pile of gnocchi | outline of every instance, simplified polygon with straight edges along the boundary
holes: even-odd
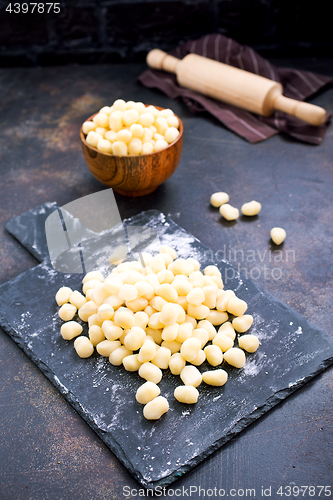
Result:
[[[86,142],[91,146],[98,149],[101,153],[111,154],[119,156],[149,154],[165,148],[175,141],[179,135],[179,121],[171,109],[165,109],[159,110],[154,105],[146,106],[141,102],[126,101],[119,99],[113,103],[111,107],[105,106],[93,117],[92,121],[87,121],[83,123],[82,130],[86,137]]]
[[[74,347],[80,358],[88,358],[96,351],[102,356],[108,357],[112,365],[123,366],[125,370],[134,371],[145,381],[136,392],[136,400],[144,406],[142,415],[149,420],[159,419],[170,408],[167,399],[161,395],[158,385],[162,378],[163,370],[169,369],[172,374],[180,377],[182,384],[175,389],[174,396],[180,403],[195,404],[199,396],[198,386],[203,383],[214,386],[222,386],[227,382],[228,373],[221,365],[242,368],[246,361],[246,352],[253,353],[259,348],[259,339],[254,335],[246,333],[253,323],[253,316],[247,313],[247,303],[235,295],[232,290],[225,290],[219,269],[214,265],[209,265],[201,271],[199,262],[193,258],[178,258],[174,249],[164,245],[155,256],[143,251],[137,261],[120,262],[105,279],[100,271],[93,271],[86,274],[82,282],[82,292],[63,286],[57,292],[55,298],[59,308],[58,315],[64,321],[59,332],[66,341],[74,340]],[[198,369],[206,360],[212,368],[201,373]],[[82,322],[88,322],[88,336],[83,335]],[[76,313],[81,322],[75,320]]]

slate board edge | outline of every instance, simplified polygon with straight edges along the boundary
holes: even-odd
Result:
[[[4,319],[0,310],[0,315],[2,319],[1,324],[5,331],[19,346],[59,391],[74,409],[102,440],[140,484],[145,487],[155,489],[159,487],[167,486],[174,482],[197,465],[241,431],[291,394],[311,380],[333,363],[333,350],[331,355],[325,359],[315,372],[311,373],[292,387],[288,387],[279,391],[269,398],[264,405],[255,409],[254,411],[240,419],[224,436],[213,443],[200,456],[196,456],[175,470],[168,476],[156,481],[149,482],[143,479],[139,471],[135,470],[131,463],[127,460],[123,450],[113,435],[111,440],[107,432],[102,431],[88,415],[77,401],[70,391],[64,389],[62,385],[57,379],[56,375],[51,371],[47,365],[39,360],[35,355]],[[263,293],[281,306],[287,310],[292,310],[296,316],[306,320],[309,325],[317,329],[303,316],[255,284],[258,292]],[[157,210],[149,210],[141,213],[151,214],[151,216],[163,216],[169,224],[179,227],[170,217],[163,214]],[[4,284],[0,286],[0,289],[20,278],[24,274],[29,272],[37,266],[31,268]],[[321,332],[333,349],[333,339],[326,332]],[[208,250],[211,250],[200,241],[192,235],[190,235],[204,247]],[[124,224],[128,221],[132,222],[135,217],[123,220]],[[23,245],[29,252],[32,245]],[[8,226],[7,230],[12,234],[10,230],[11,226],[8,222]],[[13,234],[16,240],[22,244],[20,240]],[[223,261],[232,267],[230,263],[225,260]],[[184,233],[191,234],[183,228]],[[43,265],[46,259],[39,265]],[[244,273],[239,273],[241,277]],[[37,209],[29,211],[32,212]]]

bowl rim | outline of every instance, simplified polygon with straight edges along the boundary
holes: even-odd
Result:
[[[183,135],[183,125],[182,121],[179,116],[174,113],[174,115],[178,118],[179,122],[179,134],[175,140],[166,147],[157,151],[150,153],[134,155],[116,155],[99,151],[98,149],[88,144],[85,139],[85,135],[82,130],[83,124],[81,125],[80,130],[80,137],[85,146],[98,153],[104,155],[108,157],[121,158],[125,158],[129,157],[133,158],[140,157],[146,157],[156,155],[161,152],[166,150],[177,143]],[[98,111],[85,120],[83,123],[90,121],[100,112]],[[164,108],[156,105],[152,105],[159,110],[169,109],[171,108]],[[145,104],[145,107],[148,107],[152,104]]]

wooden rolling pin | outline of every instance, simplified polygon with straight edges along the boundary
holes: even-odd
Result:
[[[282,95],[282,84],[263,77],[223,63],[194,54],[189,54],[180,60],[158,49],[154,49],[147,54],[147,64],[152,68],[165,70],[176,74],[179,85],[193,90],[248,111],[269,117],[276,109],[292,115],[310,124],[317,126],[321,125],[325,119],[326,111],[321,107],[308,103],[288,98]]]

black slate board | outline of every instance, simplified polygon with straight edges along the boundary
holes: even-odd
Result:
[[[135,391],[143,382],[136,373],[127,372],[121,367],[112,366],[107,359],[96,354],[85,360],[78,358],[70,342],[63,341],[59,333],[61,323],[54,298],[56,291],[64,284],[80,290],[82,275],[57,273],[50,265],[45,237],[45,218],[57,208],[56,203],[47,203],[9,221],[6,228],[42,263],[0,286],[0,324],[43,372],[143,486],[152,487],[168,485],[189,470],[236,434],[333,362],[333,343],[331,338],[311,324],[303,317],[261,289],[253,282],[243,277],[226,261],[217,263],[224,277],[234,275],[226,287],[237,291],[237,295],[248,302],[248,312],[255,316],[251,332],[259,336],[261,346],[257,352],[247,356],[247,363],[241,371],[225,366],[230,378],[223,388],[210,387],[203,384],[199,387],[200,397],[196,405],[187,406],[179,403],[173,397],[174,388],[182,381],[166,371],[160,384],[161,394],[168,398],[170,405],[170,411],[157,422],[147,421],[142,415],[142,406],[135,401]],[[147,225],[157,230],[161,244],[173,246],[181,257],[195,256],[204,266],[214,263],[214,255],[199,241],[161,213],[151,210],[125,221],[126,227]],[[200,367],[201,371],[208,368],[205,364]]]

